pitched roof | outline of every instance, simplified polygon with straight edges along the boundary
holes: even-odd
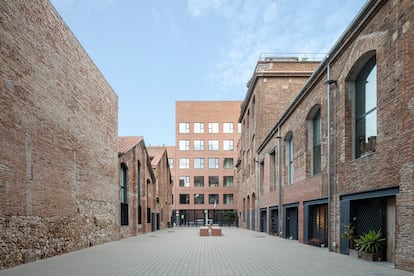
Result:
[[[166,150],[166,148],[164,147],[154,147],[148,146],[150,147],[147,147],[148,154],[151,159],[151,165],[154,167],[160,162],[161,158]]]
[[[119,154],[123,154],[127,152],[127,151],[131,149],[143,140],[143,137],[141,136],[119,136],[117,140],[117,144],[118,152]]]

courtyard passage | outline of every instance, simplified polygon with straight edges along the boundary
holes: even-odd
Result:
[[[223,236],[199,237],[199,227],[175,227],[93,247],[83,250],[0,271],[0,276],[7,275],[114,275],[205,275],[304,275],[414,275],[414,274],[385,266],[384,264],[372,263],[335,253],[331,253],[325,248],[319,248],[298,243],[297,241],[287,240],[261,233],[233,227],[223,227]]]

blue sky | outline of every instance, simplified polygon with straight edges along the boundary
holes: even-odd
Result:
[[[144,136],[146,145],[175,145],[175,100],[243,100],[246,93],[246,84],[250,78],[261,53],[327,53],[365,3],[365,0],[207,0],[50,0],[119,97],[118,125],[118,135]]]

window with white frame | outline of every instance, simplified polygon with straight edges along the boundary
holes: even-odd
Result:
[[[183,123],[179,123],[179,133],[189,133],[190,124],[187,122],[181,122]]]
[[[233,176],[223,176],[223,187],[233,187]]]
[[[223,140],[223,150],[230,151],[234,150],[234,144],[233,140]]]
[[[173,158],[169,158],[168,160],[169,166],[170,168],[174,168],[174,159]]]
[[[232,169],[234,166],[233,162],[233,158],[224,158],[223,163],[223,168],[226,169]]]
[[[233,194],[223,194],[223,204],[228,205],[232,205],[234,202],[233,198],[234,200],[234,198]]]
[[[204,140],[194,140],[194,150],[196,151],[200,151],[204,150]]]
[[[223,123],[223,133],[233,133],[234,129],[233,124],[232,122],[225,122],[227,123]]]
[[[188,169],[189,167],[189,158],[180,158],[179,161],[179,168],[182,169]]]
[[[209,168],[212,169],[218,169],[219,167],[219,158],[210,158],[208,159],[209,163]]]
[[[179,186],[182,187],[189,187],[190,185],[190,176],[180,176],[179,179]]]
[[[374,56],[366,63],[357,76],[355,82],[355,91],[354,108],[355,112],[354,116],[355,120],[354,124],[355,140],[355,157],[358,158],[367,153],[376,151],[377,123],[377,82],[376,57]]]
[[[219,176],[209,176],[208,179],[209,183],[209,187],[218,187],[219,185]]]
[[[204,168],[204,158],[194,158],[194,168],[196,169],[200,169]]]
[[[238,133],[241,133],[242,129],[242,124],[240,123],[238,123]]]
[[[179,140],[179,150],[184,151],[186,151],[190,150],[190,141],[188,140]]]
[[[217,123],[211,122],[213,123],[208,123],[209,131],[209,133],[219,133],[219,123]]]
[[[204,123],[200,122],[195,122],[194,125],[194,133],[204,133]]]
[[[208,140],[208,150],[212,151],[215,150],[213,151],[219,150],[219,141],[217,140]]]

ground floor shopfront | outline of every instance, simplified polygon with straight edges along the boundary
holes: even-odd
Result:
[[[238,221],[237,214],[236,210],[228,209],[223,210],[211,209],[202,210],[198,209],[193,209],[189,210],[172,210],[171,218],[171,222],[176,226],[201,226],[207,224],[216,224],[230,226],[238,226]]]

